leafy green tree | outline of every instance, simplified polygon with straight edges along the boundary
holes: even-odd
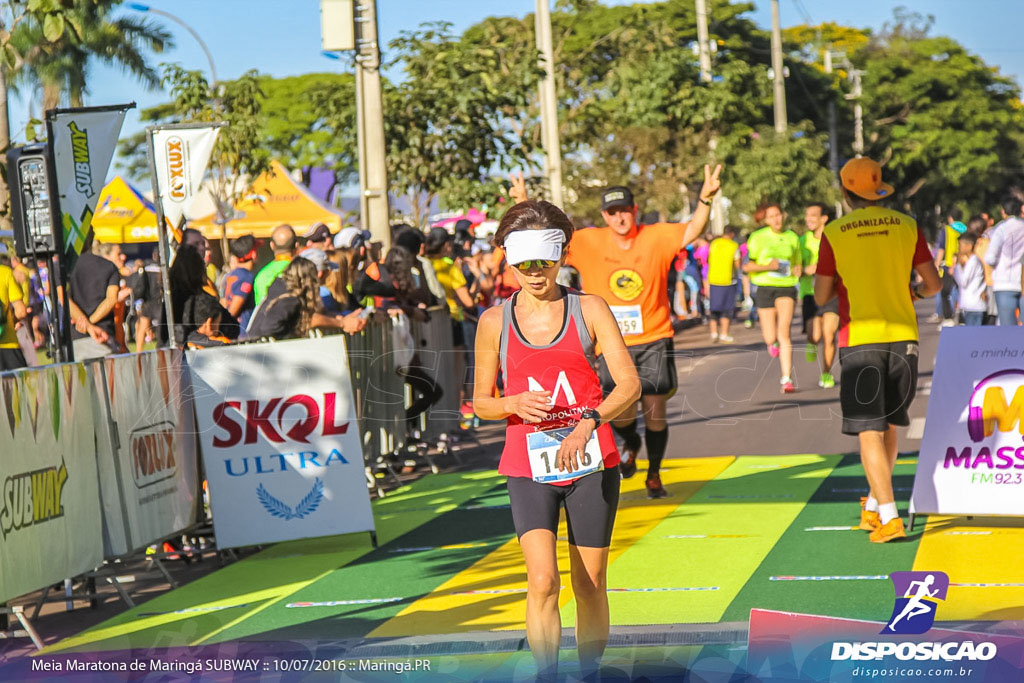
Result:
[[[170,33],[158,23],[133,16],[112,17],[121,0],[100,0],[92,3],[74,3],[64,20],[74,28],[52,41],[47,36],[47,30],[53,31],[44,18],[31,17],[17,28],[12,37],[12,43],[22,57],[11,84],[20,89],[39,87],[42,92],[42,107],[44,111],[59,106],[63,97],[73,106],[81,106],[88,89],[88,77],[90,62],[97,61],[120,67],[149,89],[156,88],[160,82],[160,75],[147,59],[147,52],[160,53],[173,45]]]
[[[950,38],[930,35],[930,19],[898,10],[893,21],[853,57],[856,64],[863,69],[866,154],[885,163],[885,172],[905,208],[928,222],[957,203],[978,206],[991,205],[1005,191],[1024,182],[1020,161],[1024,153],[1024,113],[1021,108],[1020,89],[1014,81],[1004,76]]]
[[[727,153],[733,160],[728,176],[729,196],[735,210],[741,215],[748,226],[755,227],[752,216],[757,206],[766,201],[778,202],[789,215],[799,215],[807,204],[818,201],[835,201],[839,195],[832,185],[832,174],[822,161],[826,148],[826,134],[815,133],[811,124],[790,127],[786,134],[777,134],[773,127],[763,126],[744,140],[733,140]]]

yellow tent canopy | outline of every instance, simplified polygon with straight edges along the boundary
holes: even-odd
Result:
[[[149,201],[121,176],[117,176],[104,187],[97,201],[97,207],[91,223],[96,240],[106,243],[157,243],[157,220],[153,204]]]
[[[290,224],[300,236],[316,223],[325,223],[334,234],[341,228],[342,216],[340,212],[315,197],[307,188],[293,180],[286,168],[277,161],[273,161],[269,172],[260,175],[250,186],[243,198],[233,208],[238,217],[227,223],[227,238],[234,238],[250,233],[259,238],[268,238],[274,228],[285,223]],[[219,239],[223,236],[221,226],[215,222],[216,213],[190,221],[188,226],[200,230],[209,239]]]

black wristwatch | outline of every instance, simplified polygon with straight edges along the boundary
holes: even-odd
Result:
[[[594,429],[601,425],[601,417],[596,409],[585,409],[581,414],[580,419],[591,419],[595,421]]]

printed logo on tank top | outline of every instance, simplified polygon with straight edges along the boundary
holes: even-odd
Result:
[[[615,296],[624,301],[631,301],[637,298],[642,293],[644,285],[643,280],[640,274],[634,270],[630,269],[620,269],[613,272],[609,280],[608,286],[610,290]]]
[[[559,393],[563,393],[567,404],[571,406],[577,403],[575,394],[564,370],[558,374],[551,398],[550,405],[556,405]],[[528,376],[528,384],[530,391],[545,391],[541,384],[532,376]]]

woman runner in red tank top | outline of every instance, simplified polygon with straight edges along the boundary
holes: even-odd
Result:
[[[548,202],[524,201],[507,211],[495,234],[494,244],[504,248],[521,289],[503,305],[488,309],[480,318],[476,342],[474,412],[484,420],[507,419],[506,440],[498,471],[506,475],[513,519],[525,560],[527,576],[526,632],[542,680],[556,677],[561,632],[556,537],[560,508],[565,507],[568,530],[572,585],[577,604],[576,638],[582,675],[595,673],[608,638],[609,620],[606,582],[607,560],[620,483],[619,458],[609,422],[637,400],[641,390],[636,370],[612,313],[603,299],[559,286],[555,281],[574,227],[562,211]],[[593,364],[595,342],[601,346],[617,386],[604,398]],[[499,370],[504,381],[504,395],[496,398],[493,392]]]

